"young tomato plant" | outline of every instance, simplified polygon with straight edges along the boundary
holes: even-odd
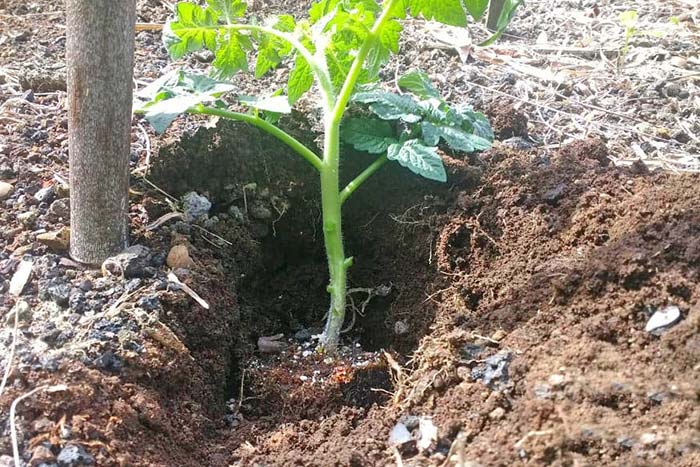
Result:
[[[405,93],[397,94],[381,91],[377,86],[379,72],[392,53],[398,53],[402,19],[408,14],[456,26],[467,26],[468,14],[477,20],[481,18],[488,2],[484,0],[386,0],[380,5],[374,0],[320,0],[312,5],[307,20],[297,21],[287,14],[262,22],[238,23],[244,15],[246,6],[243,0],[207,0],[206,7],[184,2],[176,5],[176,16],[164,29],[164,43],[175,60],[193,51],[207,49],[214,53],[211,78],[177,71],[161,78],[139,94],[149,101],[140,107],[156,130],[163,131],[180,113],[211,115],[250,123],[280,139],[310,164],[320,175],[324,241],[328,260],[330,305],[322,341],[324,347],[331,350],[337,346],[345,314],[347,274],[353,257],[347,257],[343,245],[341,208],[353,192],[388,161],[393,160],[417,174],[435,181],[446,182],[446,174],[437,150],[440,143],[460,151],[484,150],[491,146],[493,134],[484,116],[465,107],[453,108],[446,103],[424,73],[414,71],[402,77],[398,84]],[[319,93],[324,127],[323,154],[319,156],[276,125],[279,114],[290,112],[293,104],[313,86],[315,81]],[[233,90],[232,84],[220,81],[248,68],[248,57],[255,55],[254,76],[260,77],[283,62],[291,64],[285,96],[279,91],[262,98],[242,97],[238,102],[252,109],[247,114],[228,109],[221,96]],[[379,156],[344,188],[339,185],[341,138],[356,148]],[[364,117],[343,118],[352,102],[365,107]]]

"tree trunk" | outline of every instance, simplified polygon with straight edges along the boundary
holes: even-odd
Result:
[[[134,58],[135,0],[67,0],[67,41],[66,46],[68,77],[71,231],[70,252],[75,260],[91,264],[98,264],[108,257],[123,250],[128,245],[128,166],[130,151],[133,64]]]
[[[497,24],[504,7],[505,0],[491,0],[489,6],[487,21],[487,28],[492,31],[496,31],[498,29]]]

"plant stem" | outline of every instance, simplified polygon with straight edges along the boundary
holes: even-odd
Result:
[[[320,173],[321,183],[323,227],[325,246],[329,267],[329,273],[330,279],[328,289],[330,296],[330,305],[322,342],[326,350],[333,351],[337,345],[345,314],[347,279],[347,270],[350,265],[351,261],[346,260],[344,250],[342,238],[342,216],[341,209],[342,203],[339,188],[339,134],[340,124],[331,120],[327,120],[325,127],[323,168]]]
[[[386,154],[378,158],[354,179],[346,185],[346,187],[341,191],[340,195],[341,203],[344,203],[356,189],[384,165],[388,160],[387,156]]]
[[[278,127],[256,116],[242,113],[208,107],[200,104],[198,106],[188,109],[188,113],[195,114],[210,115],[245,122],[255,126],[263,130],[282,141],[308,162],[320,172],[324,169],[322,160],[303,144],[293,137]]]
[[[347,270],[353,261],[345,256],[342,238],[342,203],[357,187],[381,166],[373,164],[362,173],[356,184],[340,193],[339,178],[340,124],[348,103],[361,72],[364,62],[375,43],[377,35],[389,17],[396,0],[388,0],[382,14],[376,21],[357,54],[334,105],[328,108],[325,121],[325,128],[323,168],[320,172],[321,178],[323,229],[326,252],[328,258],[330,279],[328,289],[330,296],[330,305],[325,328],[321,342],[327,350],[333,351],[337,345],[345,315],[347,280]]]

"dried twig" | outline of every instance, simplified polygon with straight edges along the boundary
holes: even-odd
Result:
[[[14,311],[14,319],[13,338],[8,356],[6,361],[5,368],[2,380],[0,383],[0,397],[3,393],[10,375],[13,362],[14,359],[14,355],[18,338],[19,307],[19,304],[17,304],[13,307]],[[11,309],[10,313],[13,311]]]

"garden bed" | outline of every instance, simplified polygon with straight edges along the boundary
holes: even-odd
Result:
[[[631,163],[617,141],[579,135],[554,142],[540,116],[513,102],[500,102],[485,94],[473,98],[492,120],[499,142],[482,155],[443,154],[449,183],[438,185],[386,167],[356,193],[344,208],[346,249],[356,259],[350,273],[354,321],[337,356],[314,352],[327,307],[326,272],[316,175],[278,142],[246,125],[225,123],[197,129],[200,118],[183,118],[163,137],[155,137],[140,120],[135,127],[131,203],[132,243],[148,248],[126,278],[83,268],[36,238],[68,223],[60,211],[61,179],[67,179],[67,150],[61,91],[44,74],[41,91],[4,99],[0,151],[2,175],[15,189],[3,202],[0,265],[2,282],[0,348],[6,356],[14,336],[12,308],[22,299],[30,306],[20,314],[14,365],[0,406],[0,465],[11,465],[10,403],[25,393],[45,385],[60,385],[60,391],[40,391],[19,403],[16,417],[20,455],[32,465],[103,465],[216,466],[239,465],[379,466],[392,465],[700,465],[700,376],[700,180],[697,175],[650,171],[648,166],[682,164],[693,158]],[[0,56],[13,60],[2,89],[13,90],[17,61],[61,72],[61,4],[0,2],[11,31]],[[159,75],[167,62],[156,34],[144,31],[138,35],[137,78],[148,81]],[[213,203],[207,220],[193,223],[162,217],[172,211],[168,202],[194,190]],[[167,279],[166,255],[175,244],[185,246],[192,261],[177,276],[208,304],[208,310]],[[299,140],[312,145],[318,134],[313,119],[294,113],[281,124]],[[409,41],[407,54],[420,63],[457,66],[458,57],[441,49],[425,52]],[[33,276],[18,299],[6,293],[21,258],[33,260]],[[654,312],[677,306],[681,319],[653,333],[644,329]],[[168,15],[163,1],[139,1],[140,21],[161,21]],[[347,180],[365,165],[367,155],[348,151],[342,169]],[[404,429],[424,442],[395,443]],[[512,28],[533,36],[527,17]],[[51,186],[53,194],[42,200],[38,190]],[[518,90],[504,78],[504,90]],[[664,109],[677,105],[667,96]],[[257,86],[242,78],[240,87]],[[257,8],[277,9],[261,1]],[[25,39],[13,34],[31,30]]]

